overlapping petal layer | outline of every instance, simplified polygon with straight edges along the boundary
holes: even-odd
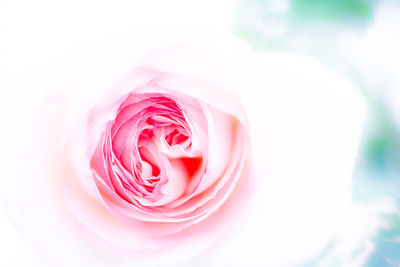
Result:
[[[92,175],[88,177],[87,172],[71,177],[70,172],[65,177],[67,205],[73,214],[90,229],[111,243],[127,249],[156,249],[180,244],[191,235],[203,235],[205,231],[198,231],[201,221],[210,221],[210,229],[214,228],[213,221],[229,198],[239,179],[246,180],[250,177],[244,173],[248,162],[248,136],[245,123],[233,115],[220,110],[202,100],[179,92],[165,86],[162,81],[177,79],[189,86],[201,84],[197,79],[146,68],[139,68],[131,74],[134,78],[141,77],[144,82],[109,103],[96,105],[88,113],[86,117],[84,138],[87,148],[84,161],[88,163]],[[112,234],[103,228],[105,213],[114,224],[123,224],[129,230],[126,234],[133,239],[128,242],[118,234]],[[82,192],[101,204],[106,211],[97,215],[79,204],[79,199]],[[67,153],[66,163],[72,169],[79,169],[71,159],[77,140],[72,136],[66,147],[71,153]],[[77,186],[84,190],[79,194],[75,194]]]

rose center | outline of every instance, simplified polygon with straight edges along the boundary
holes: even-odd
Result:
[[[140,184],[148,193],[152,193],[160,186],[162,186],[162,171],[167,163],[165,161],[170,159],[165,155],[168,153],[162,153],[165,149],[169,150],[176,146],[180,146],[186,150],[191,144],[190,135],[188,131],[188,126],[182,113],[175,103],[167,102],[154,105],[143,111],[141,115],[141,119],[138,124],[140,130],[136,143],[140,159],[137,172],[140,177]]]

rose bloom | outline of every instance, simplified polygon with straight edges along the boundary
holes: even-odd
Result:
[[[25,239],[35,247],[47,263],[58,266],[162,266],[166,264],[221,266],[275,266],[292,265],[312,259],[330,242],[335,225],[351,197],[351,173],[362,123],[363,104],[346,81],[309,58],[288,53],[264,53],[252,51],[247,44],[231,36],[188,37],[164,35],[116,39],[80,61],[46,96],[40,112],[27,106],[8,137],[7,164],[8,175],[12,179],[3,179],[2,192],[8,212]]]
[[[66,144],[65,149],[66,154],[62,156],[66,204],[76,218],[91,230],[112,244],[128,250],[157,250],[182,245],[188,240],[198,237],[213,240],[216,231],[227,223],[227,216],[239,214],[238,206],[242,205],[248,196],[249,170],[249,138],[245,117],[238,104],[229,99],[232,110],[218,109],[221,107],[210,105],[206,98],[214,98],[217,91],[223,90],[216,86],[196,79],[147,67],[140,67],[129,74],[120,86],[124,87],[118,99],[113,102],[113,97],[106,97],[104,102],[91,108]],[[211,94],[199,98],[184,94],[186,87]],[[228,99],[234,97],[224,91],[224,97]],[[86,205],[91,201],[96,208]],[[114,88],[113,93],[118,92],[120,88]]]

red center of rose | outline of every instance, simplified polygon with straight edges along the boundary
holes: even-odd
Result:
[[[165,142],[168,146],[181,145],[186,148],[190,146],[190,139],[186,130],[177,123],[185,123],[182,113],[173,113],[169,108],[177,108],[176,103],[169,103],[173,106],[168,107],[167,103],[155,105],[144,112],[143,117],[148,119],[140,120],[139,124],[143,129],[138,136],[137,145],[138,151],[141,159],[137,167],[140,174],[142,185],[150,194],[160,180],[160,162],[157,158],[160,142]]]
[[[144,198],[151,201],[157,201],[164,195],[165,191],[164,185],[177,177],[170,177],[178,167],[181,174],[183,169],[187,180],[203,165],[202,157],[191,157],[185,154],[190,150],[192,145],[191,134],[191,129],[183,112],[176,102],[166,97],[155,97],[153,96],[131,104],[122,104],[111,128],[112,144],[112,149],[113,153],[123,169],[120,173],[129,173],[129,175],[118,175],[124,188],[136,197]],[[132,110],[134,114],[127,114]],[[126,196],[121,195],[125,200]],[[167,174],[164,172],[171,172]]]

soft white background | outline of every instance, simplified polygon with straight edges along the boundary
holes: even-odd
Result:
[[[324,78],[330,80],[328,87],[333,91],[335,85],[340,85],[341,90],[347,88],[347,84],[317,64],[306,60],[306,65],[299,64],[303,59],[286,59],[291,65],[287,71],[284,64],[277,66],[269,65],[270,71],[281,68],[282,77],[273,77],[271,85],[288,75],[296,75],[296,69],[310,70],[308,77],[289,77],[281,90],[296,87],[302,80],[305,91],[279,91],[275,93],[258,91],[257,101],[270,97],[278,100],[266,110],[278,111],[279,115],[270,117],[271,126],[256,125],[262,118],[260,102],[251,103],[251,98],[245,99],[256,140],[262,140],[267,127],[272,127],[273,149],[280,149],[275,158],[267,160],[275,166],[268,172],[273,177],[295,177],[293,180],[276,179],[271,185],[264,181],[259,184],[265,185],[267,198],[255,198],[252,209],[256,211],[268,206],[270,214],[277,216],[272,218],[262,215],[248,222],[248,231],[239,236],[243,243],[234,243],[213,260],[204,259],[197,264],[238,265],[243,266],[248,258],[255,264],[260,256],[260,262],[276,264],[289,253],[292,257],[301,259],[304,254],[319,250],[313,245],[302,247],[304,239],[319,242],[326,239],[324,231],[330,227],[330,208],[335,209],[337,203],[335,198],[318,202],[319,197],[324,198],[323,191],[313,192],[310,188],[319,186],[328,192],[335,191],[337,175],[350,174],[351,166],[347,165],[339,170],[325,170],[329,161],[335,161],[335,156],[343,156],[347,161],[355,154],[357,138],[356,130],[361,127],[360,103],[356,101],[357,105],[355,117],[348,116],[360,124],[352,124],[353,120],[328,123],[323,116],[328,115],[330,119],[345,118],[348,106],[336,113],[334,100],[330,101],[330,95],[316,94],[323,102],[305,109],[316,93],[315,88],[324,85]],[[110,37],[137,29],[151,29],[161,27],[174,27],[224,33],[231,33],[236,1],[213,0],[193,1],[91,1],[86,0],[66,1],[10,1],[0,1],[0,97],[1,101],[0,118],[0,130],[6,128],[17,104],[28,107],[37,104],[44,96],[54,81],[71,67],[76,60],[99,43]],[[0,266],[41,266],[41,260],[34,250],[24,242],[1,208],[0,219]],[[347,176],[340,176],[337,192],[340,200],[348,200],[350,188],[345,187],[350,183]],[[337,126],[347,127],[350,139],[345,136],[322,136],[318,134],[329,134],[329,127]],[[320,156],[325,141],[334,153],[313,166],[312,159]],[[265,251],[278,248],[279,253],[272,255],[268,261],[263,258]],[[310,87],[307,83],[310,72],[314,71],[316,79]],[[269,240],[256,239],[259,229]],[[252,247],[253,251],[242,251],[244,242]],[[314,108],[324,109],[320,116],[315,117]],[[310,147],[315,140],[320,147],[318,151]],[[303,116],[301,121],[293,118],[293,112]],[[301,110],[286,110],[283,105],[296,107]],[[269,69],[259,69],[259,78]],[[348,147],[345,155],[340,155],[342,147]],[[287,227],[287,232],[275,231],[280,227]],[[327,174],[326,183],[318,178]],[[304,186],[304,179],[313,185]],[[262,145],[271,145],[267,139]],[[259,167],[264,164],[255,159]],[[238,257],[230,259],[233,252]],[[297,139],[292,139],[296,130]],[[295,94],[288,98],[288,92]],[[315,126],[318,121],[322,127]],[[298,165],[291,166],[292,161]],[[315,127],[315,132],[309,127]],[[299,104],[297,100],[305,102]]]

